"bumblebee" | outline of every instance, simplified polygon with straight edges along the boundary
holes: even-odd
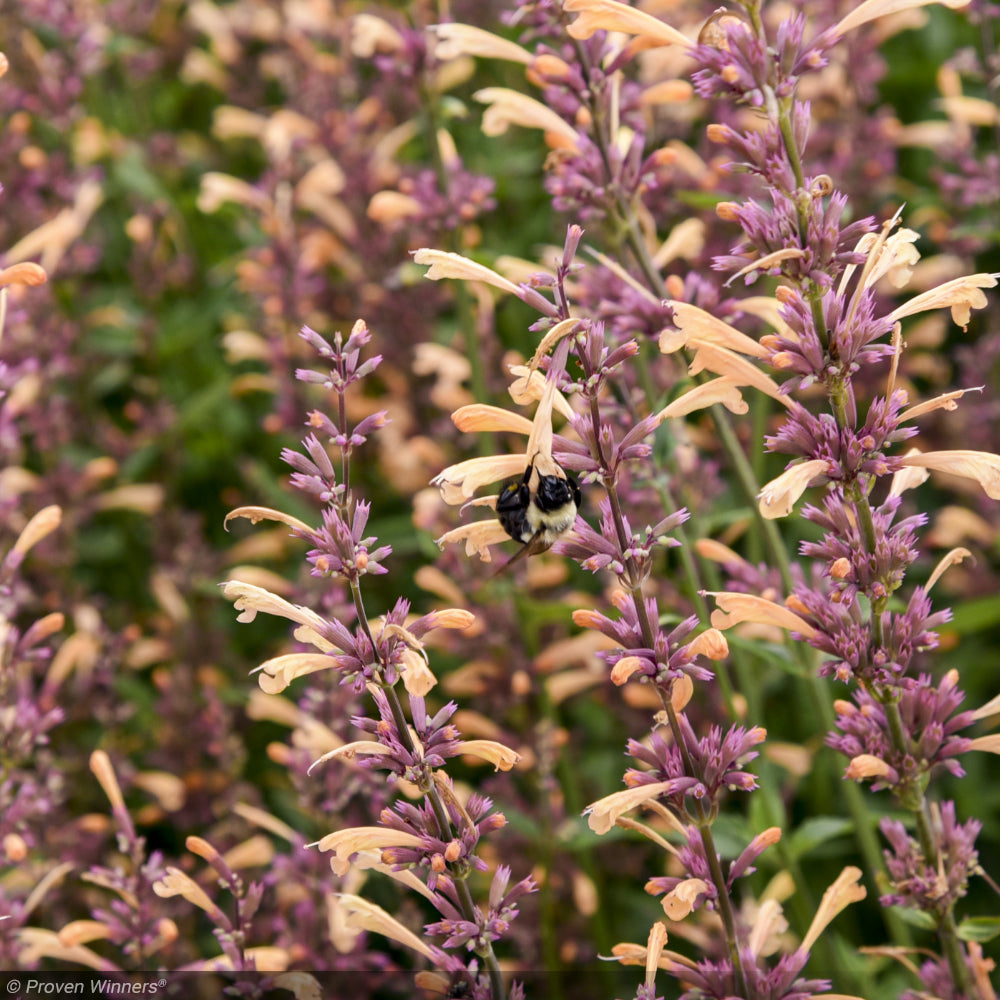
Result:
[[[573,525],[581,502],[581,492],[577,479],[551,459],[539,461],[538,456],[528,464],[521,480],[507,483],[497,498],[496,513],[501,525],[510,537],[522,544],[522,548],[501,570],[528,556],[544,552]],[[538,466],[550,467],[552,472],[543,472]]]

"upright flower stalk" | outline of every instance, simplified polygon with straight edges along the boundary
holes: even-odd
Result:
[[[927,521],[923,514],[900,518],[903,492],[915,484],[914,469],[936,469],[975,479],[992,499],[1000,499],[997,481],[1000,457],[982,453],[900,454],[898,445],[919,433],[913,422],[932,409],[956,407],[960,391],[914,407],[896,379],[904,348],[899,326],[904,318],[934,308],[950,308],[954,319],[964,326],[998,276],[978,273],[926,292],[894,310],[882,304],[877,284],[884,278],[897,288],[905,285],[917,257],[914,231],[897,229],[898,216],[876,229],[871,220],[842,224],[847,201],[828,176],[806,176],[803,153],[809,130],[809,108],[796,94],[797,77],[806,69],[822,64],[830,47],[861,18],[861,12],[809,41],[801,18],[782,24],[772,39],[756,4],[746,4],[745,15],[721,16],[696,50],[695,87],[703,97],[723,97],[758,108],[764,125],[750,132],[719,124],[709,135],[764,184],[768,200],[721,204],[718,214],[742,227],[744,242],[714,266],[749,283],[766,274],[778,278],[779,325],[750,352],[736,329],[712,336],[719,351],[702,359],[704,367],[739,384],[748,384],[737,358],[770,370],[787,399],[782,426],[765,440],[768,450],[793,455],[795,463],[760,492],[760,510],[767,519],[787,515],[809,485],[826,486],[821,505],[804,507],[802,516],[822,528],[822,540],[802,544],[801,555],[819,560],[825,571],[820,582],[797,586],[787,600],[802,622],[784,626],[827,656],[819,672],[858,685],[854,705],[837,703],[838,728],[827,741],[853,759],[846,777],[889,790],[914,819],[916,841],[895,820],[881,822],[890,847],[885,853],[894,890],[882,902],[908,905],[932,916],[955,995],[973,996],[975,968],[959,938],[954,909],[979,865],[973,844],[979,823],[957,824],[953,802],[935,805],[926,794],[929,776],[938,765],[963,774],[956,758],[970,746],[958,733],[972,721],[971,713],[955,714],[963,698],[952,674],[937,688],[926,675],[914,676],[915,657],[938,644],[935,630],[950,614],[933,611],[926,587],[916,587],[901,605],[897,595],[918,552],[916,530]],[[674,322],[681,335],[663,347],[698,349],[711,321],[694,308],[677,304]],[[712,622],[724,628],[739,620],[779,622],[776,612],[738,608],[722,593]],[[817,414],[794,401],[797,391],[820,386],[830,412]],[[865,413],[860,404],[876,366],[883,366],[886,390],[870,399]],[[939,979],[940,965],[930,962],[920,972],[926,982]],[[868,17],[879,13],[878,3],[862,4]]]
[[[460,796],[446,772],[447,761],[460,755],[476,757],[508,771],[519,756],[495,740],[464,740],[452,720],[458,705],[451,701],[431,715],[423,698],[438,681],[431,670],[425,640],[437,629],[467,629],[474,617],[463,609],[447,609],[414,616],[403,598],[376,620],[368,613],[362,581],[370,574],[384,574],[391,549],[366,533],[371,504],[359,496],[351,478],[354,454],[387,420],[384,412],[373,413],[351,426],[347,397],[380,363],[379,355],[361,359],[372,336],[360,320],[345,341],[338,332],[332,345],[307,327],[301,335],[328,365],[324,371],[300,370],[297,377],[333,393],[335,414],[311,413],[302,452],[287,449],[282,456],[293,468],[292,485],[323,504],[322,524],[316,528],[279,511],[260,507],[237,508],[229,516],[282,522],[311,546],[306,556],[314,577],[343,582],[351,595],[353,622],[325,616],[250,584],[231,579],[222,588],[247,622],[260,610],[294,621],[297,641],[315,651],[283,654],[261,665],[260,687],[270,695],[284,690],[295,678],[323,669],[336,670],[344,683],[370,695],[376,714],[345,719],[369,735],[364,739],[344,744],[319,758],[314,766],[354,760],[361,767],[384,771],[389,784],[405,783],[417,791],[418,804],[398,800],[378,814],[375,825],[341,829],[322,837],[313,847],[332,853],[333,871],[342,876],[354,867],[379,869],[428,900],[441,916],[425,926],[427,942],[408,931],[388,913],[356,896],[347,910],[349,926],[377,931],[412,947],[439,969],[461,977],[474,996],[502,1000],[507,994],[494,948],[518,912],[517,901],[535,888],[530,877],[510,886],[511,868],[496,866],[486,905],[476,904],[468,879],[488,866],[478,853],[479,840],[506,823],[485,795]],[[327,447],[335,448],[339,460],[333,461]]]
[[[659,551],[680,544],[669,535],[689,516],[682,509],[639,531],[630,522],[620,491],[631,479],[631,467],[650,455],[649,439],[665,416],[655,412],[621,430],[622,408],[610,397],[622,367],[637,359],[638,345],[631,340],[612,348],[601,323],[570,315],[570,295],[566,285],[583,230],[571,225],[552,285],[553,305],[542,310],[544,335],[532,360],[510,391],[517,401],[537,370],[548,363],[543,387],[533,421],[493,407],[468,407],[453,414],[458,427],[481,429],[529,434],[526,454],[477,459],[446,468],[436,479],[445,500],[456,504],[472,497],[477,489],[523,468],[544,440],[558,463],[581,474],[581,483],[599,487],[600,532],[579,516],[571,531],[553,546],[553,552],[572,558],[589,571],[610,570],[616,581],[614,618],[597,610],[580,609],[572,617],[577,625],[604,635],[612,647],[599,654],[608,663],[613,684],[639,683],[651,686],[660,707],[651,733],[643,740],[629,740],[627,748],[636,765],[625,774],[626,788],[591,804],[586,810],[591,828],[601,835],[616,825],[638,830],[667,851],[686,873],[684,877],[652,878],[645,891],[660,898],[665,914],[677,921],[700,909],[716,913],[722,926],[719,947],[697,972],[710,996],[782,997],[829,986],[798,977],[810,951],[806,947],[773,968],[752,944],[753,934],[738,912],[733,893],[736,880],[753,872],[755,860],[781,837],[776,828],[755,836],[734,861],[726,863],[714,841],[713,824],[729,791],[753,792],[758,782],[745,768],[767,735],[763,727],[715,726],[698,736],[685,710],[698,683],[707,684],[714,676],[704,662],[726,658],[729,649],[722,633],[712,627],[695,635],[699,619],[693,614],[671,628],[665,628],[655,587],[649,586]],[[466,540],[468,551],[489,559],[488,546],[504,538],[494,522],[479,520],[446,533],[440,545]],[[682,846],[678,849],[653,830],[624,816],[640,806],[665,819]],[[691,980],[693,966],[685,960],[664,962],[660,967],[681,980]],[[483,272],[453,264],[448,274],[484,280]],[[550,427],[556,410],[565,418],[565,428],[556,435]],[[647,980],[636,997],[653,997],[653,985]],[[471,501],[478,505],[495,506],[495,495]],[[428,251],[419,251],[416,259],[431,263]],[[625,946],[618,956],[624,962],[632,952]],[[855,886],[855,898],[863,897],[865,889]]]
[[[613,75],[641,50],[678,45],[695,61],[694,90],[702,97],[756,110],[755,126],[720,124],[709,127],[709,138],[733,156],[736,168],[765,189],[767,199],[720,203],[718,217],[741,226],[744,241],[713,262],[716,269],[749,286],[766,275],[780,281],[774,298],[745,309],[730,301],[720,318],[694,304],[694,289],[664,284],[635,226],[627,241],[654,294],[638,290],[648,312],[662,311],[661,351],[687,350],[690,374],[716,377],[657,413],[629,412],[624,435],[615,435],[605,389],[639,344],[619,337],[605,347],[605,324],[573,313],[565,283],[581,235],[572,228],[555,276],[536,275],[515,290],[505,278],[476,276],[472,262],[428,276],[479,277],[526,300],[545,284],[555,299],[535,328],[548,331],[529,369],[552,351],[546,385],[581,401],[566,412],[566,429],[554,438],[554,458],[602,488],[600,534],[581,519],[554,551],[571,556],[588,569],[608,568],[618,579],[617,620],[591,610],[576,613],[577,624],[601,631],[618,646],[607,654],[615,684],[641,678],[657,689],[668,738],[628,744],[640,767],[625,775],[628,787],[589,808],[593,829],[603,832],[636,806],[659,807],[679,825],[688,879],[652,880],[669,916],[707,904],[720,916],[726,947],[701,987],[708,996],[783,996],[830,987],[795,980],[806,959],[764,972],[730,901],[732,883],[776,837],[758,837],[725,872],[710,832],[723,788],[753,790],[757,781],[742,769],[766,734],[760,727],[716,729],[698,740],[684,712],[693,683],[712,676],[696,659],[710,648],[725,656],[723,637],[684,642],[698,621],[691,618],[669,635],[662,630],[657,599],[646,592],[651,552],[687,515],[674,515],[640,536],[632,532],[618,488],[626,464],[649,453],[645,442],[662,420],[717,403],[745,412],[741,389],[756,387],[784,406],[784,421],[765,444],[800,459],[759,492],[759,514],[768,522],[789,513],[809,485],[827,485],[825,503],[802,513],[826,532],[821,542],[802,545],[802,556],[822,559],[826,572],[820,584],[796,584],[786,567],[789,607],[717,593],[719,629],[747,619],[776,624],[829,655],[819,674],[853,681],[881,712],[837,708],[839,728],[865,729],[847,777],[877,777],[913,815],[919,838],[910,850],[903,830],[883,822],[890,875],[909,891],[884,897],[884,903],[916,900],[917,871],[950,870],[948,892],[927,881],[924,906],[932,915],[956,995],[969,995],[979,970],[960,944],[953,908],[979,864],[972,845],[978,826],[956,824],[953,808],[934,809],[924,793],[930,771],[939,763],[958,773],[954,755],[970,748],[956,733],[973,718],[950,717],[960,701],[951,678],[946,697],[930,690],[917,698],[911,661],[936,641],[935,629],[948,615],[932,611],[926,588],[916,588],[902,612],[892,601],[914,559],[921,516],[898,518],[903,493],[931,468],[979,480],[989,497],[1000,498],[1000,458],[977,451],[898,455],[894,446],[918,434],[913,422],[934,409],[955,407],[960,391],[912,407],[897,378],[902,351],[901,322],[909,316],[946,306],[963,326],[997,276],[978,273],[924,292],[895,309],[882,304],[881,285],[903,287],[918,257],[914,232],[897,228],[900,219],[847,221],[848,200],[828,174],[807,175],[804,155],[811,111],[797,93],[799,77],[821,68],[845,34],[886,13],[924,4],[871,1],[809,40],[803,15],[772,25],[759,2],[740,3],[741,13],[716,13],[697,40],[617,0],[565,0],[570,33],[578,42],[579,67],[546,52],[533,67],[533,79],[564,88],[560,100],[569,107],[576,73],[593,71],[587,93],[628,85]],[[625,145],[628,135],[616,114],[599,122],[595,101],[588,107],[598,141],[492,89],[478,95],[489,107],[483,130],[495,135],[512,123],[543,129],[559,165],[549,181],[564,205],[589,217],[628,223],[643,185],[656,183],[657,157],[641,161],[642,142]],[[496,458],[471,485],[459,466],[444,471],[438,480],[446,500],[469,499],[478,486],[501,478],[504,462]],[[504,537],[494,527],[465,526],[441,540],[480,539],[470,553]],[[822,388],[830,413],[815,414],[796,398],[797,391]],[[877,365],[885,366],[886,393],[859,407]],[[635,39],[596,63],[604,30]],[[742,319],[768,321],[775,331],[758,340],[739,331]],[[478,429],[517,430],[515,419],[496,416]],[[600,261],[630,287],[636,280],[602,257]],[[571,352],[551,350],[560,338],[572,339]],[[621,327],[643,328],[636,309]],[[647,401],[663,391],[645,377]],[[941,974],[936,965],[922,972],[929,983]],[[569,374],[569,356],[579,365],[580,376]],[[831,733],[830,744],[844,750],[842,737]],[[637,995],[653,996],[649,978]],[[917,726],[934,718],[930,734]],[[655,301],[668,288],[672,301]]]

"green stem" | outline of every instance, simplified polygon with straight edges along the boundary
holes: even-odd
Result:
[[[428,776],[420,784],[421,791],[430,803],[437,821],[442,839],[453,839],[455,833],[447,808],[428,770]],[[411,736],[409,726],[395,686],[382,684],[400,740],[409,754],[417,756],[416,748]],[[500,968],[491,942],[486,941],[475,951],[483,963],[491,982],[492,1000],[505,1000],[506,990]],[[457,873],[453,873],[455,885],[463,915],[470,922],[477,923],[477,908],[465,879]],[[360,625],[374,648],[378,648],[370,628],[358,579],[352,579],[349,585]]]

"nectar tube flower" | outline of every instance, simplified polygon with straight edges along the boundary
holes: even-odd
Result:
[[[459,425],[481,429],[499,429],[529,434],[524,454],[506,454],[468,460],[446,468],[431,481],[440,488],[444,501],[453,504],[469,500],[481,486],[509,478],[522,476],[529,465],[533,466],[534,476],[553,475],[563,478],[562,466],[553,456],[554,435],[552,425],[553,410],[559,400],[559,409],[565,413],[573,413],[557,391],[557,374],[563,370],[568,352],[568,340],[557,346],[533,420],[529,422],[518,415],[486,407],[464,408],[472,412],[465,414],[475,423]],[[509,540],[510,536],[499,520],[475,521],[450,531],[436,540],[439,546],[465,540],[467,555],[479,554],[483,561],[489,562],[492,558],[489,546]],[[497,495],[474,499],[470,505],[496,509]]]

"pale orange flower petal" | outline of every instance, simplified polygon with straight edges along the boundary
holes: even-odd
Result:
[[[701,409],[705,409],[718,403],[734,414],[741,415],[747,413],[749,408],[734,380],[727,377],[718,377],[688,390],[659,412],[660,420],[679,418]]]
[[[201,887],[177,867],[168,867],[165,875],[154,883],[152,887],[155,894],[163,898],[180,895],[193,905],[211,915],[217,912],[217,908]]]
[[[62,509],[57,505],[49,505],[32,516],[21,532],[13,547],[13,551],[20,555],[24,555],[41,540],[59,527],[62,517]]]
[[[446,60],[457,58],[463,55],[503,59],[529,65],[533,60],[532,54],[521,46],[514,42],[482,29],[465,24],[448,22],[430,26],[430,31],[437,39],[434,49],[435,56],[439,59]]]
[[[930,576],[925,586],[925,591],[929,591],[945,572],[951,567],[959,564],[967,558],[971,558],[972,554],[969,550],[963,547],[956,547],[949,551],[939,562]]]
[[[1000,734],[991,734],[971,739],[969,749],[982,751],[996,754],[1000,754]]]
[[[373,740],[361,740],[345,744],[322,755],[309,766],[307,773],[311,773],[314,768],[321,764],[334,759],[354,760],[358,754],[368,754],[376,756],[385,756],[394,753],[391,749]]]
[[[597,834],[607,833],[614,825],[619,816],[668,791],[673,783],[669,781],[641,785],[610,794],[588,806],[583,813],[588,816],[588,825]]]
[[[519,405],[525,405],[541,399],[546,390],[547,379],[541,371],[531,369],[526,365],[512,365],[509,370],[512,375],[518,376],[513,383],[509,386],[508,391],[513,401]],[[553,408],[569,419],[574,416],[574,411],[562,393],[556,390],[553,396]]]
[[[768,351],[760,343],[706,311],[688,303],[671,300],[668,304],[673,312],[676,330],[665,330],[660,335],[659,345],[662,353],[671,353],[684,346],[692,338],[725,347],[738,353],[760,358],[767,357]]]
[[[991,499],[1000,500],[1000,456],[991,453],[967,450],[951,450],[910,454],[900,460],[904,466],[924,468],[976,480]]]
[[[310,626],[322,626],[322,619],[311,610],[291,603],[263,588],[238,580],[228,580],[221,585],[223,594],[227,599],[234,601],[235,609],[242,612],[238,619],[243,622],[253,621],[258,611],[262,611]]]
[[[492,562],[492,556],[489,546],[509,541],[510,537],[498,520],[485,520],[463,525],[446,533],[436,540],[439,547],[461,541],[466,543],[466,555],[470,556],[478,554],[484,562]]]
[[[1000,695],[997,695],[981,706],[977,709],[973,711],[973,718],[980,720],[996,714],[1000,714]]]
[[[378,192],[370,199],[366,212],[367,216],[374,221],[384,225],[410,219],[419,215],[423,210],[423,205],[419,200],[411,196],[395,190],[384,190]]]
[[[699,878],[691,878],[682,881],[663,897],[662,904],[665,914],[669,919],[677,921],[682,920],[691,913],[698,896],[706,892],[708,885],[705,881]]]
[[[437,680],[430,668],[425,657],[415,650],[407,649],[402,653],[402,664],[403,668],[402,679],[405,688],[410,695],[424,697],[437,684]]]
[[[122,792],[108,754],[102,750],[96,750],[91,755],[89,763],[91,769],[109,800],[113,810],[126,810]]]
[[[835,35],[840,36],[862,25],[879,18],[935,3],[939,3],[951,9],[962,9],[968,5],[969,0],[866,0],[844,17],[832,30]]]
[[[785,248],[765,255],[752,261],[736,272],[725,282],[728,286],[737,279],[745,275],[767,270],[787,260],[801,259],[806,255],[803,250],[796,248]]]
[[[815,459],[794,465],[762,488],[758,497],[760,510],[763,517],[771,519],[787,516],[793,509],[796,502],[811,482],[828,471],[828,463],[821,459]]]
[[[404,38],[389,22],[372,14],[358,13],[351,20],[351,53],[359,58],[369,59],[377,53],[389,53],[397,51],[404,45]]]
[[[799,951],[809,951],[819,936],[834,918],[847,906],[866,897],[867,891],[860,883],[862,872],[857,867],[847,866],[824,894],[814,919],[799,947]]]
[[[520,755],[508,747],[496,741],[490,740],[466,740],[461,745],[461,754],[477,757],[494,765],[495,770],[502,771],[509,771],[521,759]]]
[[[539,366],[542,358],[548,355],[561,339],[570,334],[579,326],[580,321],[573,316],[556,324],[544,334],[529,364],[529,370],[535,371]]]
[[[988,273],[977,273],[952,280],[918,295],[893,311],[887,318],[891,322],[929,310],[949,307],[955,323],[964,327],[968,325],[972,308],[984,308],[988,302],[982,289],[995,287],[997,283],[997,275]]]
[[[879,777],[887,775],[890,770],[889,765],[882,759],[870,754],[860,754],[852,759],[845,771],[845,777],[851,780],[860,780],[864,778]]]
[[[956,400],[960,399],[965,393],[972,390],[953,390],[908,408],[900,413],[899,418],[900,423],[908,421],[938,409],[953,411],[957,408]]]
[[[651,928],[647,941],[645,967],[645,982],[648,987],[652,987],[655,981],[655,974],[658,968],[660,958],[668,939],[666,926],[660,921],[656,921]]]
[[[440,487],[442,496],[446,503],[453,505],[463,503],[472,497],[480,487],[523,474],[528,460],[524,454],[489,456],[471,459],[458,463],[445,469],[432,480],[432,484]]]
[[[612,682],[617,686],[625,684],[636,671],[641,670],[644,666],[646,661],[639,657],[635,656],[625,656],[616,661],[611,671],[610,677]]]
[[[474,92],[474,99],[488,106],[483,114],[482,129],[485,135],[494,137],[504,134],[511,125],[538,129],[560,139],[563,143],[575,148],[580,138],[576,129],[546,105],[515,90],[497,87],[490,87]]]
[[[741,355],[723,346],[703,341],[699,338],[694,338],[688,341],[688,349],[694,349],[695,353],[689,369],[690,374],[695,375],[706,369],[731,380],[737,384],[752,386],[787,407],[794,405],[789,397],[781,392],[777,383],[752,362]]]
[[[588,39],[598,30],[607,30],[637,35],[658,45],[680,45],[684,47],[692,47],[692,42],[680,31],[652,16],[616,0],[564,0],[564,10],[581,15],[567,27],[568,34],[577,39]]]
[[[713,660],[723,660],[729,655],[728,643],[724,634],[717,629],[711,628],[701,633],[684,647],[693,654],[700,655]]]
[[[717,609],[711,613],[711,622],[713,627],[724,630],[744,622],[774,625],[787,630],[797,632],[809,639],[817,634],[815,628],[797,614],[782,605],[751,594],[735,592],[708,592],[707,596],[715,597]]]
[[[433,952],[428,944],[380,907],[358,896],[349,894],[338,894],[339,903],[348,912],[347,923],[350,927],[380,934],[414,950],[429,960],[434,961]]]
[[[21,262],[0,270],[0,288],[15,284],[22,284],[28,286],[37,286],[47,281],[46,271],[39,264],[32,262]]]
[[[529,435],[532,428],[532,421],[524,416],[489,404],[472,404],[461,407],[452,413],[452,421],[458,429],[464,432],[495,431],[518,433]]]
[[[414,263],[430,267],[424,276],[431,280],[439,280],[443,278],[451,278],[474,281],[480,281],[519,297],[522,291],[515,284],[484,265],[479,264],[459,254],[427,248],[421,248],[414,252],[413,257]]]
[[[277,521],[305,532],[312,532],[312,527],[299,519],[278,510],[261,506],[244,506],[234,509],[227,514],[224,521],[224,527],[228,527],[228,522],[234,518],[246,518],[255,524],[262,520],[268,520]]]
[[[334,832],[323,837],[316,844],[321,851],[334,851],[334,856],[331,860],[331,866],[337,874],[342,875],[349,869],[351,856],[357,852],[369,849],[380,849],[392,847],[420,847],[423,841],[415,835],[383,827],[369,826],[350,828]]]

